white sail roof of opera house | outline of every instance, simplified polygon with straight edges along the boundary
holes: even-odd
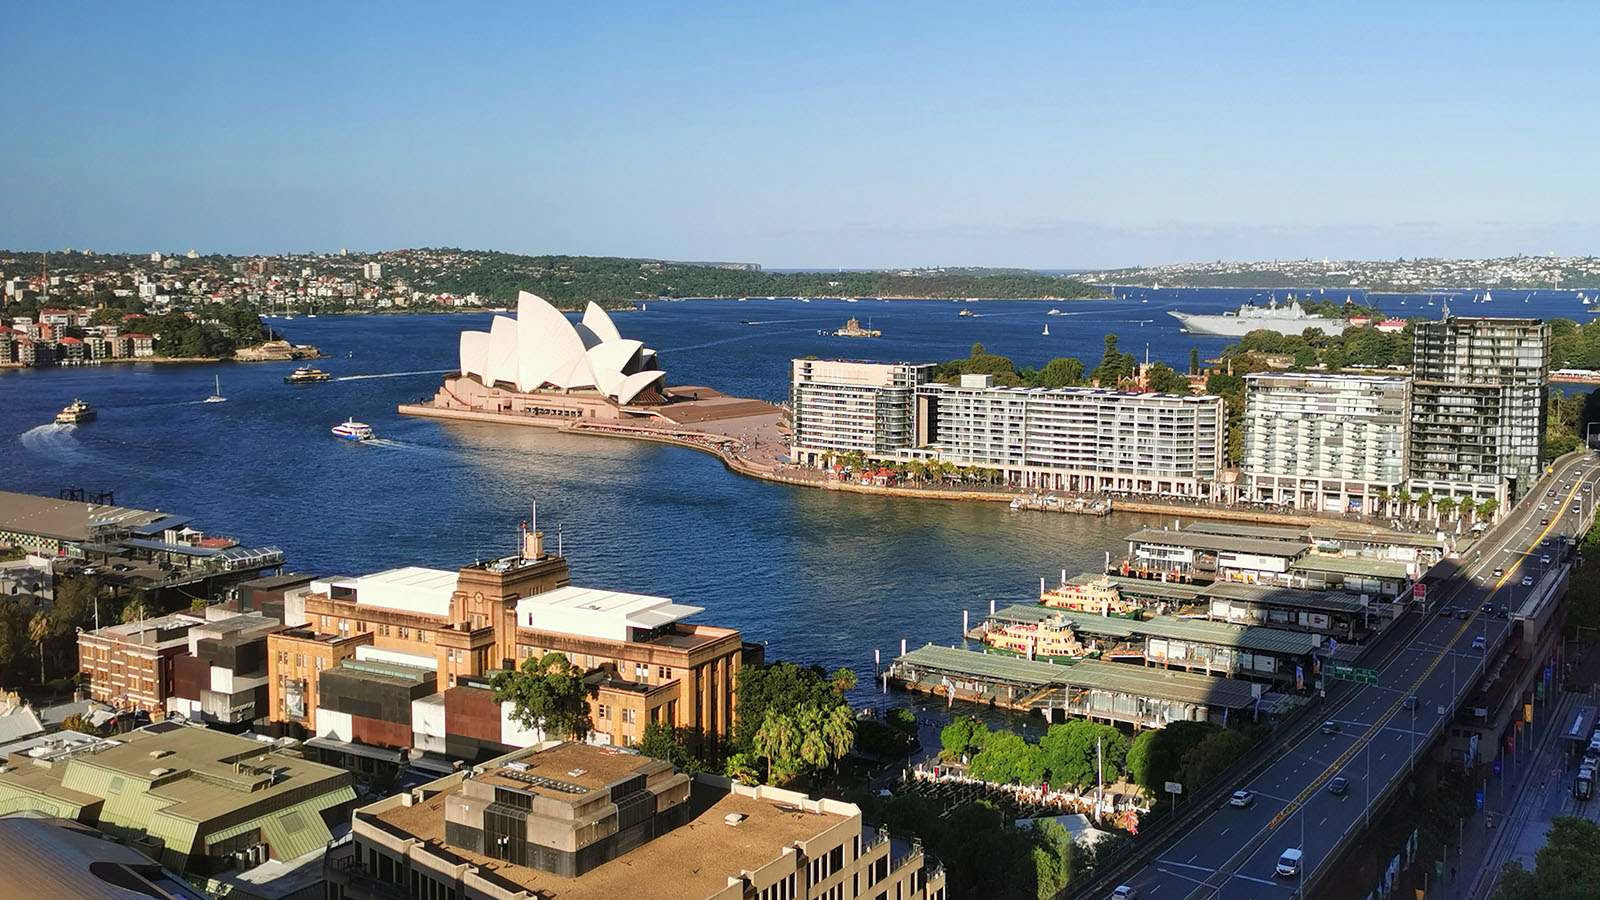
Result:
[[[546,389],[566,391],[592,389],[621,404],[632,402],[644,389],[664,382],[665,372],[659,368],[655,351],[644,347],[640,341],[623,338],[608,314],[592,301],[576,325],[544,299],[525,291],[518,294],[516,317],[494,316],[489,332],[465,331],[460,336],[460,366],[462,375],[475,375],[486,385],[504,384],[524,392]]]

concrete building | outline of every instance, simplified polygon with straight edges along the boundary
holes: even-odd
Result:
[[[1407,476],[1410,387],[1408,379],[1393,376],[1264,373],[1247,375],[1242,470],[1246,500],[1286,504],[1298,508],[1332,512],[1372,512],[1379,492],[1397,493]]]
[[[383,275],[383,264],[379,262],[369,262],[362,265],[362,278],[371,281],[378,281],[382,279]]]
[[[796,359],[792,361],[791,405],[793,426],[792,457],[799,464],[817,467],[825,466],[828,455],[859,452],[871,457],[891,456],[898,450],[913,446],[916,390],[931,378],[933,364],[879,363],[837,360]]]
[[[665,762],[624,752],[568,743],[555,743],[511,754],[355,811],[352,843],[328,856],[326,876],[332,900],[390,900],[395,897],[506,900],[546,897],[580,900],[626,897],[636,900],[848,900],[895,897],[901,900],[944,900],[944,872],[926,860],[919,846],[896,845],[885,831],[864,829],[858,806],[766,786],[746,787],[707,777],[691,779]]]
[[[1220,478],[1225,448],[1225,413],[1221,397],[1129,392],[1094,388],[1059,389],[996,387],[989,375],[963,375],[959,386],[927,384],[917,389],[915,448],[928,448],[942,461],[1001,470],[1008,481],[1025,489],[1208,497]]]
[[[1541,470],[1551,328],[1541,320],[1524,318],[1466,318],[1447,315],[1442,321],[1417,321],[1414,332],[1410,492],[1430,492],[1436,497],[1465,497],[1515,502],[1531,487]]]
[[[260,742],[200,727],[167,722],[138,729],[92,745],[39,754],[12,754],[0,776],[0,809],[73,819],[130,842],[175,872],[202,875],[236,867],[258,865],[266,859],[291,860],[321,849],[333,837],[330,829],[347,820],[355,797],[349,772],[315,763]]]
[[[268,637],[272,720],[295,733],[311,733],[326,741],[367,744],[356,731],[382,735],[380,747],[444,753],[459,735],[476,751],[499,752],[543,738],[512,723],[507,706],[490,701],[484,689],[490,675],[557,651],[589,675],[593,741],[624,746],[637,742],[650,721],[686,728],[711,743],[730,733],[735,713],[734,674],[743,664],[761,662],[761,648],[745,644],[736,630],[685,622],[703,610],[658,597],[572,586],[565,558],[544,553],[541,533],[525,533],[524,553],[450,571],[409,567],[364,576],[314,579],[297,619],[294,604],[285,606],[290,630]],[[359,729],[349,715],[385,720],[388,725]]]

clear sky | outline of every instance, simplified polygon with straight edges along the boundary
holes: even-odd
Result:
[[[1363,258],[1600,252],[1600,4],[1094,2],[956,3],[242,3],[10,3],[0,21],[0,65],[8,127],[0,144],[0,247],[244,253],[431,246],[758,262],[771,267],[937,265],[1088,267],[1214,259]]]

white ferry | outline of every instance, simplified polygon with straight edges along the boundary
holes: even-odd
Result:
[[[343,423],[334,427],[330,430],[335,436],[352,441],[365,441],[373,439],[375,435],[370,426],[364,423],[357,422],[352,419],[348,419]]]

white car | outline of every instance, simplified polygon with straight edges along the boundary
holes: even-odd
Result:
[[[1289,848],[1284,850],[1276,867],[1276,874],[1281,877],[1294,877],[1299,874],[1303,852],[1298,848]]]
[[[1110,896],[1110,900],[1135,900],[1138,896],[1137,889],[1126,885],[1116,887]]]
[[[1254,796],[1252,792],[1245,790],[1234,791],[1228,802],[1230,806],[1241,808],[1245,808],[1254,804]]]
[[[1531,575],[1527,575],[1522,578],[1521,584],[1524,586],[1532,586],[1534,583],[1534,579]]]
[[[1481,650],[1485,648],[1486,644],[1484,635],[1479,635],[1474,637],[1472,644],[1473,649]]]

